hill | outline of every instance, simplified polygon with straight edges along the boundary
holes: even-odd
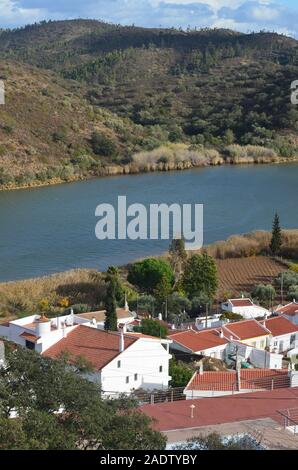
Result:
[[[254,161],[267,156],[272,159],[297,157],[296,125],[298,118],[298,110],[290,103],[290,85],[298,76],[298,41],[273,33],[244,34],[222,29],[191,31],[138,28],[107,24],[93,20],[50,21],[0,33],[0,78],[6,79],[7,105],[0,108],[1,173],[8,176],[0,179],[0,185],[5,185],[7,178],[13,184],[23,184],[16,177],[29,171],[28,179],[39,180],[35,167],[40,164],[42,171],[58,166],[52,171],[69,174],[69,179],[123,170],[105,168],[114,165],[135,165],[124,171],[139,171],[138,152],[147,151],[146,158],[154,159],[150,153],[160,147],[165,148],[170,144],[183,144],[183,160],[188,159],[190,151],[205,156],[210,149],[216,150],[223,160],[236,162],[245,159]],[[156,164],[162,170],[168,161],[167,152],[160,151]],[[76,158],[83,159],[83,170],[79,168]]]

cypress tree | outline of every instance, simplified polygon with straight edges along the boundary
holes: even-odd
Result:
[[[281,231],[279,215],[276,212],[274,219],[272,229],[272,237],[270,245],[270,249],[273,255],[277,255],[280,253],[282,244],[282,231]]]
[[[105,330],[110,331],[116,331],[118,330],[117,323],[117,318],[116,307],[117,309],[116,300],[116,285],[113,276],[108,276],[108,285],[105,303],[106,316],[105,323]]]

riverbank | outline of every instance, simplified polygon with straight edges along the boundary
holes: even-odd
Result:
[[[99,304],[103,299],[104,291],[104,278],[95,269],[74,269],[65,272],[29,279],[0,283],[0,318],[6,321],[16,317],[28,315],[37,310],[41,300],[46,299],[51,307],[53,313],[61,314],[60,299],[68,299],[70,305],[74,305],[78,308],[90,310],[98,308]],[[233,296],[240,295],[244,290],[250,292],[255,285],[259,284],[261,279],[269,283],[281,272],[287,270],[291,265],[284,259],[270,257],[267,252],[271,234],[265,231],[257,231],[244,235],[233,235],[224,241],[213,243],[205,247],[206,251],[216,259],[219,276],[219,283],[218,296],[223,299],[228,291]],[[298,255],[298,230],[283,230],[284,243],[282,250],[285,255]],[[127,283],[127,266],[120,267],[121,277],[127,286],[129,297],[134,293]]]
[[[80,181],[86,181],[97,178],[104,178],[114,176],[143,174],[148,173],[160,172],[181,171],[207,167],[244,165],[279,165],[293,163],[298,163],[298,156],[290,158],[280,157],[265,157],[260,156],[256,158],[251,157],[234,159],[230,157],[224,157],[219,155],[205,161],[186,160],[177,162],[168,162],[164,161],[154,162],[148,162],[140,165],[134,162],[124,165],[109,165],[101,168],[96,174],[76,175],[66,178],[53,178],[43,181],[31,181],[31,183],[19,185],[12,183],[0,186],[0,192],[7,191],[11,191],[25,189],[31,189],[57,185],[61,184],[72,183]]]

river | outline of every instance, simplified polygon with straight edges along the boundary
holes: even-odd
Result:
[[[95,208],[102,203],[116,204],[118,195],[126,195],[129,204],[136,202],[148,205],[152,203],[204,203],[204,244],[228,238],[230,234],[243,233],[257,229],[270,230],[274,212],[278,210],[283,228],[298,228],[298,164],[283,164],[281,165],[257,165],[212,167],[181,171],[112,177],[34,189],[0,192],[0,281],[14,280],[39,276],[81,267],[103,270],[110,265],[121,265],[141,257],[161,253],[167,249],[169,242],[160,240],[142,241],[109,240],[99,241],[95,236]]]

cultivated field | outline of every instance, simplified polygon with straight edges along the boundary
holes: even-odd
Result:
[[[287,266],[269,257],[261,256],[255,256],[257,257],[241,258],[236,258],[220,260],[216,260],[220,280],[219,291],[219,297],[230,295],[234,296],[239,295],[244,292],[251,292],[254,287],[259,284],[267,284],[272,283],[274,278],[281,272],[287,270]]]

